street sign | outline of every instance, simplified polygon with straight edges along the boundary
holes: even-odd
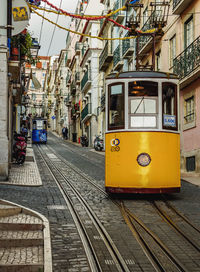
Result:
[[[12,3],[12,24],[14,28],[12,31],[12,36],[14,36],[18,34],[24,30],[27,26],[29,22],[30,16],[30,11],[28,6],[25,0],[13,0]]]
[[[53,121],[56,117],[54,116],[53,116],[51,117]]]

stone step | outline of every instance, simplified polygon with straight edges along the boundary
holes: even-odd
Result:
[[[28,224],[18,223],[1,223],[0,221],[0,230],[9,230],[18,231],[16,230],[21,231],[28,231],[43,230],[44,227],[43,224],[30,224],[26,223]]]
[[[28,224],[41,224],[43,223],[42,220],[35,216],[29,215],[31,214],[24,213],[20,213],[12,216],[3,217],[0,217],[0,223],[11,223]]]
[[[0,265],[0,271],[3,272],[42,272],[44,271],[44,267],[43,264],[34,264],[30,265]]]
[[[16,247],[4,248],[0,248],[0,272],[9,271],[7,272],[14,271],[18,272],[23,271],[38,271],[36,272],[43,271],[44,262],[43,249],[43,247],[41,246],[36,246],[32,247]]]
[[[43,246],[44,241],[43,240],[43,232],[41,231],[1,231],[0,234],[0,246],[3,247],[7,248],[8,247],[20,247],[39,246]]]
[[[0,217],[10,217],[8,216],[16,215],[22,212],[22,208],[16,206],[6,205],[0,205]]]

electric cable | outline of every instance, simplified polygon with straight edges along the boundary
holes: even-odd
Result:
[[[39,45],[40,43],[42,34],[44,21],[44,18],[42,18],[41,29],[40,27],[39,41]],[[43,16],[45,15],[45,11],[44,9]],[[46,2],[44,7],[45,9],[46,6]]]
[[[49,54],[49,53],[52,43],[56,28],[59,16],[59,14],[57,14],[57,17],[56,22],[54,26],[54,28],[51,39],[47,53],[47,57]],[[64,0],[61,0],[60,3],[59,8],[61,8],[62,2]],[[45,18],[44,15],[42,18],[46,19]]]
[[[40,14],[31,7],[30,8],[31,10],[39,16],[43,18],[49,22],[62,29],[73,33],[78,35],[87,37],[91,38],[95,38],[101,40],[124,40],[136,38],[136,36],[132,36],[120,38],[121,37],[117,38],[104,38],[96,36],[94,36],[86,34],[80,33],[76,31],[74,31],[70,29],[63,27],[54,22]],[[155,29],[151,29],[146,31],[142,32],[144,31],[139,31],[139,30],[136,32],[141,33],[153,33],[157,30]]]

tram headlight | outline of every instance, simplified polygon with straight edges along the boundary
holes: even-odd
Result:
[[[139,165],[144,167],[149,165],[151,161],[151,158],[149,154],[145,153],[142,153],[138,155],[137,160],[137,161]]]

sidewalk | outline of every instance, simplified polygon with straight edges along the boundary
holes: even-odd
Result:
[[[34,211],[22,206],[4,200],[0,200],[0,271],[5,272],[12,272],[16,271],[25,272],[43,271],[48,272],[52,272],[51,242],[50,237],[49,222],[44,216]],[[13,164],[9,176],[9,180],[4,182],[0,182],[0,186],[3,184],[19,186],[41,186],[42,183],[31,144],[28,144],[27,151],[27,156],[24,165],[19,165]]]
[[[183,180],[197,186],[200,186],[200,174],[198,174],[189,172],[187,173],[181,173],[181,180]]]

